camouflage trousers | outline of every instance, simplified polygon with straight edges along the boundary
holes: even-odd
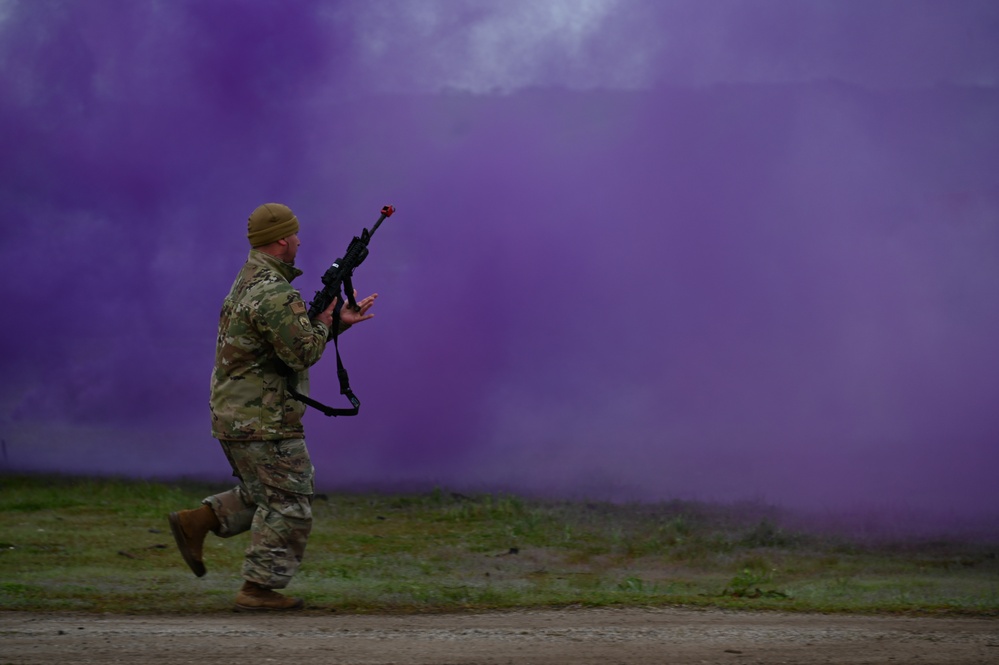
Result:
[[[311,503],[314,492],[314,471],[304,439],[287,439],[274,441],[221,441],[223,449],[240,484],[229,491],[205,498],[202,502],[212,508],[220,523],[216,535],[226,538],[251,530],[251,541],[246,551],[242,572],[243,578],[269,588],[285,588],[301,564],[312,523]]]

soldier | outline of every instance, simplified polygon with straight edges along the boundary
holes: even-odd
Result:
[[[170,513],[168,521],[182,557],[197,577],[204,576],[203,544],[209,530],[223,539],[251,530],[251,539],[241,571],[245,581],[234,602],[239,610],[282,610],[302,608],[304,601],[273,591],[287,586],[301,563],[312,522],[311,501],[314,491],[314,469],[305,443],[302,417],[306,406],[288,394],[289,381],[303,394],[308,394],[308,368],[319,360],[330,336],[336,302],[310,322],[306,304],[290,282],[302,272],[293,265],[299,245],[297,217],[284,205],[269,202],[255,209],[247,221],[251,251],[221,308],[210,402],[214,433],[240,483],[233,489],[204,499],[200,508]],[[378,294],[359,300],[359,312],[344,306],[339,317],[339,332],[374,316],[369,312]]]

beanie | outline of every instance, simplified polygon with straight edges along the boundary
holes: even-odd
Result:
[[[299,230],[299,223],[296,216],[287,206],[276,203],[267,203],[256,208],[248,219],[248,237],[251,247],[258,247],[272,243],[280,239],[296,234]]]

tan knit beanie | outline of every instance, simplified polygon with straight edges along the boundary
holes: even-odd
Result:
[[[296,216],[287,206],[276,203],[266,203],[255,209],[248,219],[248,237],[251,247],[255,248],[272,243],[280,239],[296,234],[299,230],[299,223]]]

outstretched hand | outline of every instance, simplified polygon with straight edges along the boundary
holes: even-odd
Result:
[[[340,320],[349,325],[355,324],[373,317],[374,313],[368,313],[379,294],[375,293],[357,302],[359,309],[355,311],[347,305],[340,309]],[[357,296],[357,292],[355,288],[354,293],[355,301]],[[333,302],[335,308],[336,301]]]
[[[339,315],[340,321],[345,324],[350,325],[372,318],[375,315],[369,312],[379,294],[375,293],[357,302],[359,309],[355,310],[351,309],[348,305],[341,308]],[[329,328],[332,328],[336,308],[340,298],[336,297],[327,308],[315,318]],[[354,293],[355,301],[357,296],[357,292],[355,288]]]

